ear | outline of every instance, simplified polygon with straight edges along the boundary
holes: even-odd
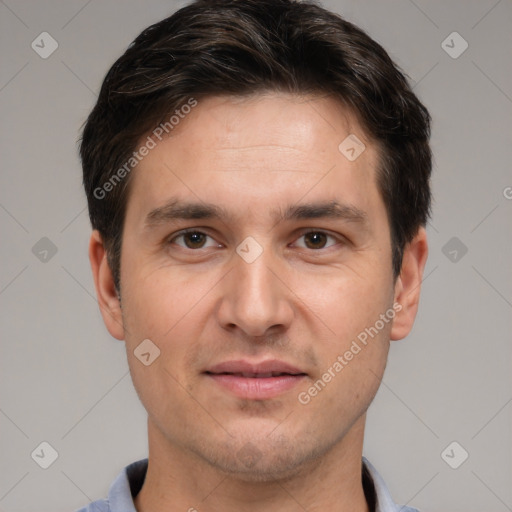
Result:
[[[416,235],[411,242],[405,246],[403,255],[401,271],[399,276],[396,281],[394,297],[395,303],[401,304],[401,308],[397,313],[393,321],[393,325],[391,331],[391,340],[399,340],[407,336],[411,330],[417,313],[423,276],[424,269],[428,254],[428,248],[426,230],[421,226]]]
[[[115,338],[119,340],[124,340],[124,329],[120,301],[117,294],[114,283],[113,275],[107,260],[107,253],[103,243],[102,237],[98,231],[94,230],[91,236],[89,247],[89,257],[93,275],[98,302],[103,319],[109,333]]]

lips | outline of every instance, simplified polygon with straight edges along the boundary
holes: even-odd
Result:
[[[290,390],[298,384],[307,374],[296,367],[285,362],[277,360],[268,360],[260,362],[254,362],[243,360],[233,360],[224,362],[214,365],[206,370],[204,374],[223,389],[241,398],[259,400],[274,398]]]
[[[267,378],[285,375],[293,375],[295,374],[290,374],[286,372],[267,372],[263,373],[249,372],[223,372],[220,374],[232,375],[239,376],[247,378]]]
[[[210,367],[207,371],[208,373],[219,374],[223,373],[228,374],[246,374],[245,376],[251,377],[268,376],[274,376],[278,374],[287,374],[296,375],[305,373],[299,369],[283,361],[273,359],[259,362],[252,362],[245,360],[235,360],[223,362]]]

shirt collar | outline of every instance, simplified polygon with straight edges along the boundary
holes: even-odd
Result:
[[[373,484],[375,503],[375,512],[418,512],[417,510],[409,507],[396,505],[392,499],[389,491],[383,479],[374,466],[364,457],[362,457],[363,469],[363,484],[365,480],[365,474],[369,477],[369,481]],[[367,498],[368,502],[372,502],[368,492],[365,488],[365,494]]]
[[[109,508],[109,512],[137,512],[133,500],[142,487],[146,475],[148,464],[147,458],[132,463],[125,467],[123,471],[119,474],[112,484],[110,488],[108,496]]]
[[[125,467],[123,471],[119,474],[110,487],[108,498],[110,512],[137,512],[135,508],[133,499],[141,489],[146,475],[148,464],[147,458],[135,462]],[[400,507],[394,503],[387,487],[384,481],[373,465],[364,457],[362,457],[363,475],[363,483],[365,494],[370,505],[375,504],[374,512],[418,512],[417,510],[406,506]]]

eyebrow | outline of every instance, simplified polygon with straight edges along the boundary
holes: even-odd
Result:
[[[224,208],[215,204],[199,202],[186,202],[173,198],[165,204],[150,211],[147,215],[145,221],[146,228],[151,228],[177,220],[211,219],[229,222],[233,220],[234,216]],[[280,208],[270,211],[274,222],[297,220],[327,218],[338,219],[367,225],[368,219],[366,212],[350,204],[344,204],[333,200],[325,202],[317,202],[294,205],[289,205],[283,212]]]

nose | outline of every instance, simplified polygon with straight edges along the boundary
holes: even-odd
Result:
[[[232,331],[239,329],[246,335],[252,337],[261,337],[287,331],[292,321],[294,314],[292,303],[293,294],[285,284],[286,280],[282,269],[275,260],[270,249],[265,249],[257,259],[249,263],[237,254],[233,255],[233,262],[234,268],[228,273],[223,281],[221,305],[217,310],[218,320],[223,328]]]

